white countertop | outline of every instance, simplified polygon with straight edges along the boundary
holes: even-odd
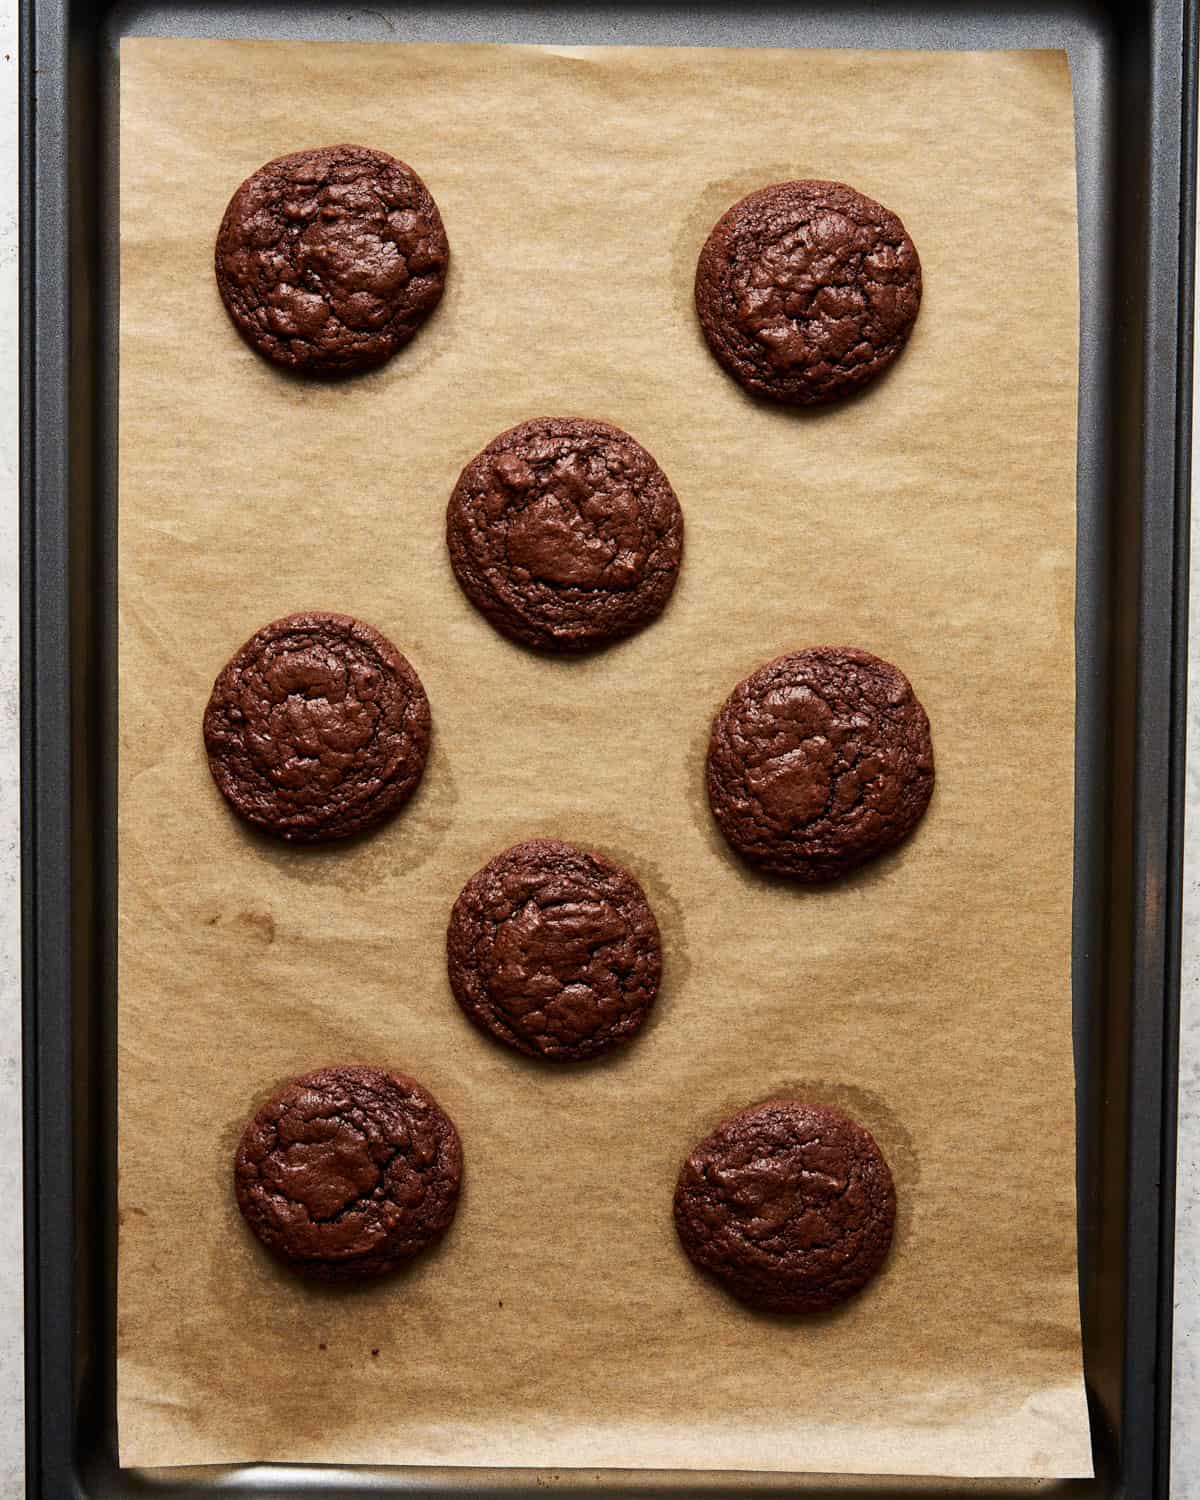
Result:
[[[15,0],[0,0],[0,325],[9,330],[0,361],[0,1500],[23,1495],[23,1350],[20,1223],[20,1101],[18,765],[17,370],[17,21]],[[1196,1004],[1200,981],[1200,817],[1191,816],[1186,841],[1177,1246],[1172,1489],[1177,1500],[1200,1500],[1200,1291],[1200,1008]],[[1192,581],[1188,783],[1188,809],[1200,811],[1200,565]],[[1193,557],[1200,561],[1200,502],[1193,518]],[[1200,392],[1200,359],[1195,384]],[[1200,435],[1200,402],[1195,425]]]

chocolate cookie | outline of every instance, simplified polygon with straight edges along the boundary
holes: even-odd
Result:
[[[853,1296],[877,1273],[888,1254],[897,1209],[891,1172],[869,1131],[833,1109],[792,1100],[778,1100],[750,1108],[724,1121],[684,1162],[675,1191],[674,1216],[678,1237],[691,1261],[717,1278],[738,1300],[767,1311],[794,1313],[826,1310]]]
[[[499,435],[463,469],[450,499],[447,515],[447,539],[452,567],[464,593],[501,633],[524,644],[556,652],[581,652],[633,633],[660,614],[674,587],[682,555],[684,518],[668,480],[651,456],[628,434],[606,423],[578,418],[543,418],[523,423]]]
[[[788,405],[828,403],[854,393],[890,365],[905,345],[920,307],[922,280],[918,255],[898,216],[842,183],[806,180],[775,184],[750,194],[727,211],[713,229],[699,257],[694,296],[704,334],[716,359],[745,389]]]
[[[707,761],[707,792],[712,812],[725,838],[748,862],[810,883],[835,878],[897,844],[909,834],[927,809],[935,780],[929,721],[903,672],[869,653],[855,648],[816,647],[779,657],[757,670],[734,689],[713,722]]]
[[[324,1068],[289,1082],[248,1122],[236,1154],[234,1183],[238,1205],[247,1223],[266,1248],[295,1271],[322,1280],[361,1280],[389,1273],[441,1239],[454,1218],[462,1174],[462,1149],[454,1125],[428,1092],[412,1079],[367,1065]]]
[[[447,936],[448,973],[454,996],[468,1017],[480,1028],[524,1054],[559,1061],[588,1059],[628,1040],[643,1023],[657,993],[662,970],[658,925],[639,885],[628,872],[598,854],[555,840],[532,840],[515,845],[495,857],[468,881],[452,909]]]
[[[441,298],[449,259],[448,244],[438,209],[421,178],[406,164],[382,152],[355,145],[340,145],[285,155],[266,164],[244,182],[229,202],[217,237],[215,263],[218,287],[230,318],[250,346],[275,363],[306,375],[341,376],[378,366],[410,340]]]
[[[417,674],[397,649],[371,626],[339,613],[303,613],[279,619],[254,634],[217,677],[204,717],[204,737],[212,778],[235,811],[258,827],[289,841],[314,842],[337,839],[361,832],[398,811],[417,787],[425,766],[431,725],[428,701]]]

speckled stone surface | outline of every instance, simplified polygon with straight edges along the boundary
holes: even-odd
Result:
[[[1173,1361],[1172,1491],[1177,1500],[1200,1500],[1200,1211],[1200,567],[1193,567],[1190,594],[1189,703],[1185,848],[1176,1228],[1175,1322]],[[1192,559],[1200,559],[1200,499],[1194,483],[1200,472],[1200,443],[1193,441],[1193,476]],[[1193,408],[1193,432],[1200,437],[1200,400]],[[1200,360],[1194,361],[1194,392],[1200,392]]]
[[[17,0],[0,0],[0,325],[10,332],[0,362],[0,1206],[0,1495],[6,1500],[24,1493],[23,1362],[23,1307],[21,1217],[21,1112],[20,1079],[18,763],[17,361]]]

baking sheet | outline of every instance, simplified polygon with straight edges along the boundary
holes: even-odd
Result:
[[[974,54],[125,42],[122,46],[120,1077],[119,1427],[123,1464],[308,1461],[1024,1475],[1090,1473],[1077,1315],[1069,965],[1072,792],[1076,251],[1070,83],[1061,53]],[[456,591],[441,540],[445,499],[462,463],[499,430],[524,417],[561,411],[617,421],[655,453],[680,495],[689,529],[682,583],[659,624],[596,658],[559,664],[497,638]],[[933,721],[939,780],[930,814],[907,847],[837,888],[801,891],[755,877],[727,855],[706,814],[701,773],[709,717],[734,681],[778,651],[819,641],[866,645],[907,670]],[[211,276],[211,241],[229,193],[248,172],[279,152],[347,138],[412,161],[440,202],[454,257],[445,304],[411,348],[378,373],[335,388],[301,384],[257,361],[227,324]],[[198,723],[213,677],[229,653],[267,618],[314,606],[360,613],[396,641],[421,673],[434,708],[434,754],[418,799],[376,837],[344,849],[284,850],[235,825],[206,776]],[[708,357],[689,306],[695,254],[719,212],[757,184],[805,174],[845,178],[901,213],[924,261],[925,303],[908,353],[860,401],[815,414],[780,412],[745,399]],[[468,1164],[460,1218],[442,1249],[400,1279],[361,1291],[306,1287],[276,1270],[240,1226],[228,1177],[243,1119],[284,1076],[342,1059],[391,1063],[422,1078],[459,1123]],[[588,1070],[550,1070],[511,1056],[468,1028],[450,999],[441,956],[446,914],[465,877],[505,843],[539,833],[579,839],[616,855],[642,879],[664,930],[668,971],[656,1018],[627,1052]],[[669,1198],[680,1158],[718,1118],[750,1101],[797,1090],[846,1105],[876,1132],[898,1178],[900,1229],[886,1275],[843,1312],[800,1323],[750,1314],[694,1275],[673,1241]]]

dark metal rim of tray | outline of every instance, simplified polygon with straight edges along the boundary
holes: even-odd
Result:
[[[22,15],[22,787],[27,1403],[30,1496],[250,1496],[503,1493],[530,1495],[550,1484],[608,1496],[677,1493],[1007,1494],[1049,1489],[1147,1499],[1167,1493],[1184,752],[1196,0],[1080,0],[942,4],[765,0],[761,3],[423,5],[373,1],[371,10],[267,0],[25,0]],[[966,1482],[740,1475],[268,1467],[126,1472],[115,1465],[115,401],[116,397],[115,38],[135,33],[179,35],[955,47],[1067,46],[1072,62],[1077,120],[1082,285],[1077,639],[1079,646],[1073,984],[1078,1079],[1081,1299],[1098,1477],[1095,1482]]]

